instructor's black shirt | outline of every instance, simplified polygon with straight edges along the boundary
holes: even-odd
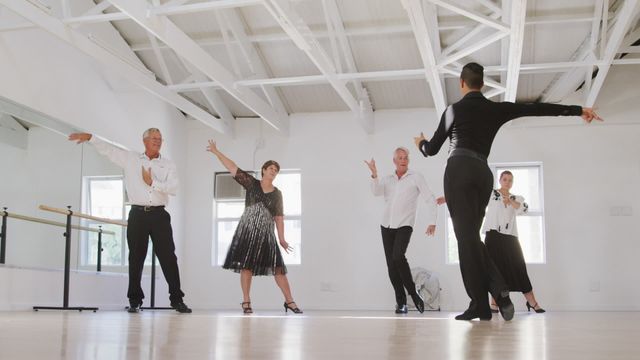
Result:
[[[479,91],[474,91],[465,95],[460,101],[448,107],[442,115],[439,125],[430,141],[424,140],[418,145],[424,156],[432,156],[438,153],[446,138],[450,139],[450,151],[457,148],[466,148],[488,157],[493,140],[501,126],[512,119],[528,116],[580,116],[582,112],[582,106],[571,106],[543,103],[526,103],[494,102],[489,100]]]

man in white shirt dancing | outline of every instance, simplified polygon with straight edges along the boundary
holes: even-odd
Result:
[[[184,293],[181,291],[178,267],[169,214],[165,209],[171,195],[175,195],[178,185],[178,180],[175,163],[159,155],[163,137],[158,129],[150,128],[143,133],[145,152],[141,153],[122,149],[105,142],[87,133],[74,133],[69,136],[69,140],[79,143],[88,142],[94,146],[96,150],[117,165],[124,169],[124,179],[128,197],[132,204],[128,219],[127,240],[129,251],[129,283],[127,296],[130,304],[129,313],[138,313],[145,297],[141,285],[141,279],[150,236],[169,288],[171,306],[181,313],[191,313],[191,309],[183,302]]]
[[[374,158],[369,162],[365,161],[371,172],[371,188],[374,195],[379,196],[384,195],[385,207],[381,225],[381,230],[389,277],[395,292],[397,306],[395,311],[398,315],[407,313],[406,296],[405,289],[407,290],[419,312],[424,312],[424,300],[416,290],[408,262],[405,255],[413,229],[419,194],[424,198],[428,206],[428,226],[426,232],[427,236],[433,236],[436,227],[437,211],[436,201],[423,176],[419,173],[409,170],[409,152],[406,148],[398,147],[394,152],[393,162],[396,168],[395,173],[378,179],[376,164]]]

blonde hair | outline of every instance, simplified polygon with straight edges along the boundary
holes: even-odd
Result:
[[[161,133],[159,129],[157,128],[148,128],[143,134],[143,140],[149,137],[151,133],[158,132],[156,133]]]
[[[403,147],[397,147],[394,151],[394,157],[395,159],[396,155],[399,151],[403,151],[408,157],[409,155],[409,150],[407,148]]]

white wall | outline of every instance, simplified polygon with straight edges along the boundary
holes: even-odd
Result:
[[[94,133],[132,149],[143,150],[141,137],[144,130],[150,127],[157,127],[163,132],[165,140],[162,154],[176,162],[182,183],[177,197],[173,198],[168,209],[171,213],[178,258],[181,263],[184,238],[184,210],[186,147],[186,128],[184,116],[176,109],[144,91],[128,84],[127,80],[103,68],[93,59],[83,54],[40,29],[0,33],[0,95],[65,122],[75,128]],[[91,32],[120,51],[127,48],[124,42],[109,24],[82,26],[83,31]],[[107,284],[108,290],[120,295],[122,303],[126,303],[126,291]],[[80,12],[94,2],[88,1],[74,1],[75,10]],[[14,271],[9,276],[15,281],[23,278]],[[5,9],[0,15],[0,19],[11,17],[10,13]],[[47,294],[54,298],[59,295],[57,290]],[[131,53],[122,53],[125,57],[136,59]],[[88,286],[85,291],[92,292],[97,290]],[[0,303],[1,309],[12,305]],[[159,297],[164,300],[165,294],[159,291]],[[38,284],[26,281],[34,287]]]
[[[640,125],[627,125],[591,126],[579,125],[566,127],[509,129],[500,135],[494,147],[492,160],[498,162],[521,161],[542,161],[544,169],[544,181],[546,221],[546,265],[529,265],[529,272],[535,290],[540,301],[556,309],[639,309],[640,291],[640,267],[636,260],[640,245],[637,240],[638,202],[640,195],[637,185],[640,181],[640,164],[637,156],[640,152]],[[634,212],[633,216],[612,217],[609,209],[614,206],[630,206]],[[593,281],[599,283],[600,292],[590,292]]]
[[[31,127],[27,134],[27,149],[19,149],[0,143],[0,165],[9,170],[2,176],[6,181],[0,189],[0,204],[8,208],[9,212],[61,222],[66,222],[64,215],[39,210],[38,206],[42,204],[59,208],[71,205],[74,210],[78,210],[80,203],[80,190],[82,149],[69,142],[61,135],[39,127]],[[64,228],[40,224],[9,218],[7,230],[7,264],[48,268],[62,268],[64,264]],[[73,239],[77,239],[77,232],[73,231]],[[72,223],[78,224],[77,217]]]
[[[63,306],[63,272],[58,270],[26,269],[0,265],[0,283],[2,287],[0,294],[0,311],[13,310],[28,310],[35,306]],[[69,306],[98,307],[102,310],[119,310],[128,305],[126,297],[128,278],[127,274],[84,272],[71,271],[70,278]],[[160,276],[156,283],[156,306],[168,306],[167,287]],[[150,276],[143,276],[142,283],[143,289],[150,289]],[[150,306],[148,294],[144,306]]]
[[[525,119],[503,129],[497,138],[489,162],[542,161],[544,169],[546,224],[546,264],[528,266],[532,281],[541,305],[554,310],[640,310],[640,267],[635,260],[640,249],[635,226],[640,209],[633,209],[635,215],[627,217],[609,217],[610,206],[633,206],[639,199],[640,164],[638,160],[640,125],[634,124],[639,93],[622,91],[626,107],[613,106],[620,101],[618,93],[631,74],[613,71],[613,85],[601,95],[601,112],[608,122],[587,127],[574,118]],[[399,144],[415,150],[411,137],[422,131],[429,137],[437,125],[433,110],[376,112],[375,135],[366,135],[348,113],[299,114],[291,116],[291,134],[289,138],[280,137],[257,120],[245,119],[237,121],[237,137],[233,139],[217,137],[220,148],[241,167],[256,168],[269,158],[277,159],[284,168],[300,168],[302,172],[302,265],[289,267],[294,296],[301,307],[311,309],[391,309],[394,304],[393,292],[388,280],[378,226],[383,199],[372,197],[368,187],[368,170],[362,160],[375,156],[381,173],[392,172],[392,151]],[[189,133],[187,223],[185,286],[190,302],[201,308],[237,308],[241,298],[238,275],[211,265],[213,172],[224,170],[211,154],[204,152],[207,138],[216,138],[216,134],[193,122]],[[436,238],[423,236],[424,218],[418,221],[408,252],[409,264],[437,271],[441,281],[443,310],[464,309],[468,303],[457,265],[445,264],[444,212],[441,208]],[[441,194],[447,144],[437,157],[426,159],[413,150],[410,167],[423,173],[435,194]],[[256,308],[277,308],[282,300],[272,278],[255,278],[252,299]],[[267,147],[258,151],[255,165],[252,160],[255,141],[263,131]],[[524,297],[512,294],[517,308],[524,310]],[[596,283],[601,289],[597,292],[589,291]],[[334,291],[322,291],[328,285]]]

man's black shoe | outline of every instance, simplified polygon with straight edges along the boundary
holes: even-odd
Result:
[[[491,320],[492,316],[490,312],[487,314],[480,315],[478,312],[471,310],[466,310],[464,313],[459,315],[454,318],[457,320],[472,320],[476,318],[478,318],[481,320],[486,321]]]
[[[408,309],[406,304],[404,305],[397,305],[396,308],[395,313],[398,314],[406,314],[408,313]]]
[[[181,313],[192,313],[192,309],[188,308],[186,304],[182,302],[178,303],[172,303],[171,306],[173,308],[178,312]]]
[[[412,301],[413,299],[414,304],[419,312],[422,313],[424,312],[424,301],[422,297],[419,293],[416,292],[415,294],[411,295]]]
[[[502,297],[496,300],[497,304],[498,304],[500,313],[505,321],[509,321],[513,319],[515,310],[514,306],[509,297],[508,292],[503,292]]]

